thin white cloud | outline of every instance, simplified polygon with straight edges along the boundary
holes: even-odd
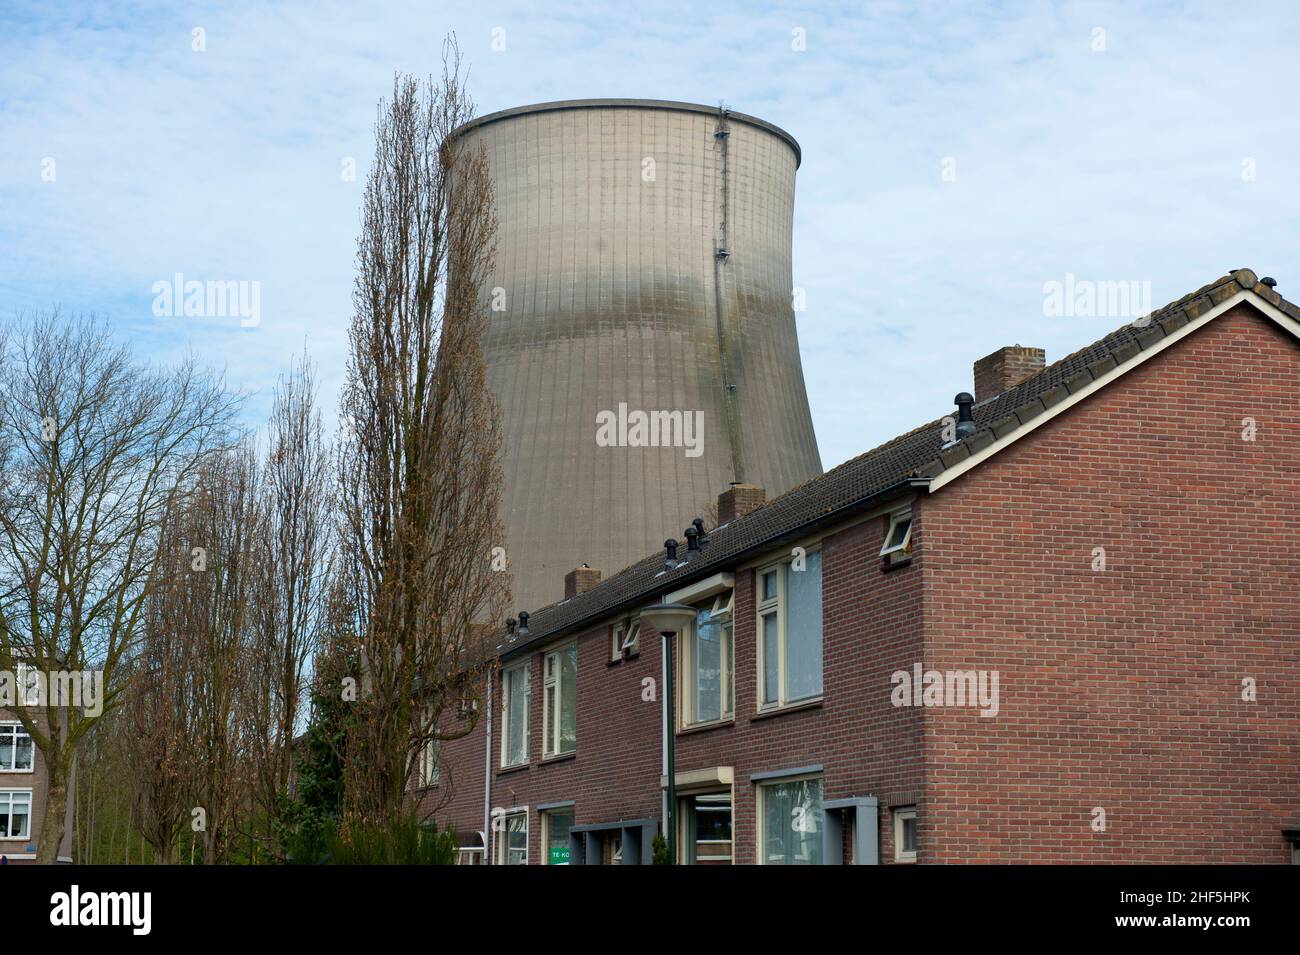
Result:
[[[1300,282],[1294,223],[1300,219],[1294,41],[1300,16],[1290,3],[1256,6],[1240,18],[1213,4],[973,5],[876,4],[828,11],[775,5],[662,3],[617,9],[585,4],[410,3],[325,6],[305,3],[205,5],[180,13],[123,4],[75,15],[41,6],[7,8],[0,20],[0,315],[61,302],[67,310],[106,313],[147,352],[163,357],[192,346],[241,386],[268,394],[276,375],[307,342],[331,403],[344,367],[358,207],[377,99],[388,91],[393,71],[434,71],[443,34],[455,29],[471,67],[471,85],[483,111],[551,99],[624,95],[728,104],[787,128],[804,148],[796,199],[795,284],[807,289],[808,307],[798,318],[805,370],[824,461],[828,467],[948,409],[953,393],[970,388],[970,363],[1001,344],[1034,344],[1057,358],[1104,334],[1116,321],[1043,318],[1042,284],[1071,272],[1084,278],[1150,280],[1157,305],[1239,265]],[[242,330],[234,320],[153,319],[151,284],[179,272],[193,278],[261,281],[262,324]],[[359,162],[356,183],[339,176],[346,156]],[[206,30],[206,52],[190,50],[194,27]],[[57,181],[40,181],[45,156],[56,161]],[[955,159],[956,182],[940,181],[944,157]],[[506,52],[489,47],[494,27],[506,30]],[[807,50],[790,48],[794,29],[805,30]],[[1106,31],[1105,52],[1090,49],[1098,26]],[[1246,158],[1255,160],[1256,181],[1241,181]]]

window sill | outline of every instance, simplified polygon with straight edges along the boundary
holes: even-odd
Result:
[[[559,763],[575,759],[577,755],[576,749],[575,751],[543,757],[539,764],[543,766]]]
[[[799,701],[779,706],[772,706],[760,710],[750,717],[751,721],[759,720],[790,713],[811,709],[820,708],[823,704],[823,697],[819,697]]]
[[[724,727],[734,726],[735,721],[733,716],[722,719],[699,723],[695,723],[680,727],[676,730],[676,736],[682,736],[705,732]]]
[[[638,658],[639,656],[639,652],[634,651],[614,659],[610,659],[607,663],[607,667],[612,667],[624,662],[629,662]]]
[[[522,763],[509,766],[500,767],[496,770],[498,776],[516,773],[530,768],[531,764],[527,762]]]
[[[895,560],[891,560],[892,555],[883,557],[882,562],[881,570],[885,573],[903,568],[911,565],[913,557],[909,554]]]

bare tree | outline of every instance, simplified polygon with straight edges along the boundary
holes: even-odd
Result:
[[[191,644],[185,671],[192,710],[192,736],[186,777],[190,808],[203,844],[205,863],[223,861],[241,804],[253,780],[249,759],[255,735],[246,718],[250,697],[249,676],[255,656],[251,648],[254,596],[267,569],[260,558],[266,527],[259,497],[259,468],[250,447],[211,460],[199,471],[198,492],[188,505],[185,524],[192,543],[206,550],[206,567],[191,574],[181,592],[183,602],[182,627]]]
[[[269,429],[267,457],[262,488],[267,529],[258,549],[264,569],[257,586],[248,708],[256,739],[253,755],[257,778],[256,797],[270,832],[280,797],[290,781],[292,742],[303,709],[307,671],[318,644],[333,562],[334,542],[329,476],[333,461],[324,439],[312,364],[304,357],[277,385]]]
[[[350,335],[351,355],[341,409],[347,435],[341,454],[340,491],[346,565],[351,568],[364,681],[371,693],[357,700],[358,718],[352,721],[345,788],[351,813],[375,820],[396,812],[404,800],[409,766],[428,741],[467,734],[474,724],[441,719],[446,707],[475,692],[490,655],[490,630],[482,624],[502,618],[508,598],[508,576],[492,569],[493,548],[503,543],[500,521],[499,411],[488,389],[481,339],[488,315],[479,294],[495,253],[493,199],[484,153],[468,149],[452,132],[473,116],[454,39],[445,45],[442,77],[423,85],[410,77],[396,78],[390,102],[382,103],[376,128],[376,154],[366,187]]]
[[[134,657],[123,710],[113,715],[121,725],[125,768],[129,780],[133,821],[145,842],[152,848],[155,861],[166,864],[174,860],[176,843],[188,818],[187,778],[193,736],[188,674],[191,633],[180,618],[177,579],[183,573],[191,573],[189,560],[183,571],[178,569],[172,579],[151,597],[138,651]],[[182,542],[172,539],[172,553],[182,552]]]
[[[172,503],[204,460],[229,443],[230,427],[239,404],[218,379],[199,370],[192,358],[167,371],[135,365],[127,348],[113,340],[104,324],[91,320],[65,322],[56,315],[19,321],[5,345],[0,366],[0,623],[0,668],[14,671],[21,662],[41,672],[100,671],[108,708],[117,703],[118,670],[138,639],[145,602],[158,583],[160,529]],[[64,833],[69,784],[77,748],[94,717],[83,708],[60,706],[48,695],[44,707],[18,707],[17,714],[42,754],[48,791],[37,855],[39,862],[54,863]]]

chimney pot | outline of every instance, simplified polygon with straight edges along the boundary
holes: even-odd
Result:
[[[974,362],[974,377],[975,401],[980,402],[1003,393],[1045,368],[1045,349],[1015,345],[1003,347]]]
[[[742,483],[733,483],[731,487],[718,497],[718,524],[727,524],[757,508],[765,502],[765,493],[763,488],[752,484]]]
[[[670,569],[676,564],[677,558],[677,548],[678,544],[675,539],[667,539],[664,545],[666,552],[666,568]]]
[[[972,409],[974,399],[968,392],[963,392],[956,395],[953,400],[958,409],[958,416],[956,428],[957,439],[959,440],[977,431],[973,420]]]

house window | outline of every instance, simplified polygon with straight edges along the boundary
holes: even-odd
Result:
[[[24,840],[30,838],[30,824],[32,795],[31,790],[0,790],[0,839]]]
[[[520,765],[528,762],[528,715],[530,699],[529,676],[529,664],[527,662],[503,671],[503,713],[501,762],[503,767]]]
[[[880,553],[882,557],[892,554],[909,554],[911,545],[910,539],[912,520],[912,514],[910,508],[903,511],[896,512],[890,516],[889,524]]]
[[[683,634],[681,670],[683,674],[680,711],[683,726],[732,718],[734,711],[733,590],[727,590],[699,606],[695,623]]]
[[[802,561],[786,562],[759,571],[758,597],[759,707],[776,707],[820,696],[822,692],[822,622],[821,551],[807,552]]]
[[[917,854],[917,826],[916,807],[896,808],[893,813],[894,825],[894,857],[896,862],[912,862],[916,860]]]
[[[498,837],[498,864],[507,865],[525,865],[528,860],[528,811],[524,809],[504,813]]]
[[[732,860],[732,800],[730,792],[696,795],[682,800],[685,850],[685,858],[689,865],[711,865],[730,864]]]
[[[438,765],[438,740],[430,738],[437,732],[434,726],[435,714],[432,706],[427,706],[422,713],[422,721],[414,728],[421,740],[417,754],[408,773],[409,785],[414,788],[425,788],[438,784],[440,777],[440,771]]]
[[[543,843],[546,855],[544,865],[570,865],[570,830],[574,824],[575,814],[572,808],[545,811],[542,815],[543,825]]]
[[[0,723],[0,772],[29,772],[33,770],[34,762],[34,751],[33,742],[21,723],[15,722]]]
[[[440,768],[438,762],[438,741],[429,739],[423,746],[420,753],[418,783],[420,787],[425,788],[437,785],[440,781]]]
[[[822,864],[823,834],[822,782],[820,778],[810,777],[762,784],[758,785],[759,819],[759,864]]]
[[[547,654],[544,658],[544,700],[543,729],[544,737],[543,756],[553,756],[574,752],[576,748],[576,700],[577,642]]]
[[[640,623],[636,621],[615,624],[612,629],[611,644],[611,660],[619,660],[637,653],[639,648],[639,641]]]

